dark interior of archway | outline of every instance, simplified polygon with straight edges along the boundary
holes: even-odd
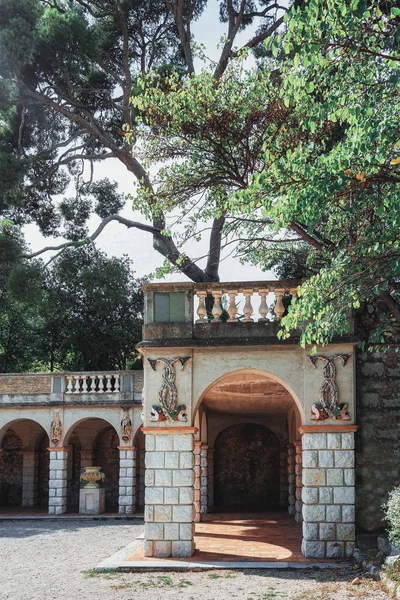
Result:
[[[49,444],[49,436],[44,432],[40,438],[37,451],[38,453],[38,506],[42,509],[47,509],[48,505],[49,491],[49,470],[50,454],[48,450]]]
[[[96,439],[94,447],[94,464],[100,466],[105,476],[105,510],[108,512],[114,512],[118,510],[119,480],[119,449],[118,451],[119,440],[118,436],[114,428],[110,426],[99,433]]]
[[[214,466],[215,508],[221,510],[262,511],[279,507],[279,441],[275,434],[268,428],[257,424],[244,423],[229,427],[220,433],[215,442]]]
[[[78,436],[73,432],[69,438],[68,445],[70,449],[68,453],[68,463],[67,486],[67,504],[68,510],[70,510],[78,512],[79,508],[79,495],[80,485],[81,463],[81,444]]]
[[[22,506],[22,467],[23,463],[22,442],[18,435],[12,429],[8,429],[3,439],[2,446],[3,451],[0,454],[0,506]]]

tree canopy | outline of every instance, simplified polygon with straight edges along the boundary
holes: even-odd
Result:
[[[14,240],[4,228],[0,235],[0,247],[9,255],[8,269],[3,268],[0,275],[0,372],[58,370],[94,370],[123,369],[132,367],[136,359],[135,346],[141,338],[141,328],[143,317],[143,297],[140,286],[143,280],[135,280],[131,262],[126,257],[122,259],[110,258],[90,247],[68,249],[44,270],[40,261],[28,266],[21,258],[20,240]]]
[[[283,323],[282,336],[289,336],[291,330],[303,324],[302,343],[325,343],[348,330],[350,310],[365,301],[379,301],[381,320],[370,342],[387,343],[398,330],[400,321],[400,210],[399,187],[400,150],[399,141],[399,38],[400,10],[391,2],[385,3],[383,13],[381,3],[356,1],[344,3],[334,0],[314,0],[301,7],[294,7],[285,19],[286,31],[274,39],[270,47],[274,59],[266,57],[258,69],[246,72],[241,61],[230,65],[218,81],[207,71],[183,81],[174,73],[166,81],[147,76],[141,80],[142,92],[133,98],[134,105],[143,111],[143,151],[166,165],[158,173],[158,201],[163,210],[178,208],[183,216],[193,214],[193,228],[199,213],[224,219],[222,235],[235,247],[243,259],[266,268],[276,268],[281,275],[307,278]]]
[[[137,112],[130,106],[130,96],[135,89],[138,76],[151,71],[167,77],[170,72],[192,76],[195,66],[195,41],[192,34],[192,24],[202,13],[207,0],[186,0],[150,2],[144,0],[19,0],[0,0],[0,135],[0,165],[3,175],[0,182],[0,211],[18,225],[36,221],[44,235],[64,235],[66,246],[92,242],[111,220],[153,234],[154,246],[158,251],[195,281],[216,279],[218,275],[207,268],[203,270],[179,248],[180,241],[169,230],[168,218],[153,199],[158,194],[149,170],[132,149],[133,138],[127,141],[125,131],[135,131]],[[254,48],[270,37],[282,22],[282,10],[274,0],[223,0],[215,17],[226,23],[227,35],[221,46],[220,58],[213,67],[213,77],[218,81],[235,52],[234,44],[238,33],[251,26],[246,48]],[[106,179],[95,182],[92,177],[94,165],[111,158],[119,160],[136,183],[152,200],[145,206],[143,222],[136,222],[119,216],[123,201],[115,183]],[[211,227],[211,248],[220,246],[221,218],[216,218]],[[103,219],[96,231],[90,233],[86,222],[93,211]]]

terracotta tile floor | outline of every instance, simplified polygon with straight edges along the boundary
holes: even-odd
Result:
[[[193,562],[226,561],[250,561],[259,562],[266,561],[315,562],[311,559],[306,559],[301,553],[301,525],[294,522],[293,516],[280,512],[270,512],[266,513],[234,513],[212,514],[205,515],[202,522],[196,524],[195,533],[195,539],[196,549],[194,554],[189,560]],[[124,560],[131,561],[154,561],[159,559],[143,557],[143,549],[138,550]],[[189,559],[171,559],[187,561]]]

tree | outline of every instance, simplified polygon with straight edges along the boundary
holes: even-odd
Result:
[[[216,263],[224,216],[216,215],[211,226],[209,263],[204,271],[180,250],[178,242],[168,230],[167,216],[156,204],[157,191],[145,166],[132,152],[132,145],[126,141],[125,131],[132,131],[132,143],[136,126],[136,112],[131,110],[129,100],[138,75],[153,70],[167,77],[170,72],[192,75],[194,71],[192,24],[205,7],[205,0],[185,0],[150,2],[143,0],[19,0],[0,0],[0,33],[0,106],[1,114],[0,165],[4,174],[0,184],[1,212],[18,224],[35,221],[46,235],[63,234],[68,241],[62,247],[92,242],[110,221],[117,221],[129,228],[142,229],[152,234],[155,248],[194,281],[217,279]],[[220,19],[227,23],[227,37],[223,43],[220,58],[215,65],[213,76],[218,81],[235,53],[234,44],[238,32],[251,24],[260,23],[244,47],[254,48],[270,37],[282,23],[282,8],[272,0],[227,0],[221,3]],[[119,159],[150,199],[143,212],[151,222],[135,222],[117,215],[123,202],[115,184],[107,180],[92,182],[93,165],[112,158]],[[86,223],[93,210],[103,219],[98,229],[89,236]],[[58,202],[57,198],[66,192],[72,179],[76,195]],[[85,178],[87,164],[91,175]]]
[[[39,261],[29,265],[21,257],[24,249],[20,239],[14,237],[15,228],[3,226],[0,231],[0,366],[0,372],[72,370],[109,370],[130,368],[136,360],[135,346],[141,338],[141,328],[143,317],[143,295],[141,291],[142,280],[135,280],[131,262],[128,258],[119,259],[111,258],[88,247],[68,250],[46,267]]]
[[[284,104],[297,116],[300,126],[312,139],[306,142],[300,135],[296,143],[283,154],[277,139],[265,156],[270,168],[255,178],[252,191],[262,198],[262,206],[278,228],[288,227],[291,221],[299,219],[313,238],[308,264],[314,272],[300,289],[300,297],[283,323],[285,337],[295,327],[305,323],[302,343],[327,343],[335,335],[347,332],[349,311],[365,301],[380,301],[381,321],[371,340],[384,344],[395,340],[400,330],[400,230],[399,61],[399,39],[400,11],[395,2],[364,2],[357,0],[347,3],[329,0],[308,3],[304,9],[293,8],[283,46],[289,57],[281,69],[283,86],[280,94]]]
[[[274,64],[268,58],[257,71],[245,73],[240,63],[229,66],[218,82],[207,72],[182,82],[173,74],[161,84],[156,77],[143,78],[141,93],[132,100],[145,116],[142,133],[145,152],[167,164],[159,171],[157,200],[162,208],[180,210],[185,217],[192,211],[194,228],[198,212],[223,219],[224,224],[225,243],[232,243],[242,257],[266,268],[277,267],[281,274],[308,277],[283,324],[282,336],[289,336],[292,329],[303,325],[302,343],[327,343],[334,335],[348,332],[348,311],[366,301],[379,301],[381,320],[371,340],[381,343],[396,339],[400,321],[399,170],[400,166],[399,127],[398,31],[400,11],[393,3],[385,3],[385,15],[378,2],[364,3],[356,1],[344,4],[333,0],[312,1],[303,8],[294,7],[288,17],[286,34],[273,39],[272,52],[276,57],[282,48],[287,57]]]
[[[105,254],[86,247],[76,249],[68,249],[56,260],[44,282],[44,295],[39,313],[43,322],[40,333],[42,337],[41,349],[52,370],[56,367],[65,370],[92,370],[125,369],[135,361],[135,347],[141,338],[141,328],[143,320],[143,296],[141,290],[142,280],[134,280],[131,262],[127,257],[122,259],[108,258]]]

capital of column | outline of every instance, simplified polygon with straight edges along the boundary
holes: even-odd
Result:
[[[71,449],[68,447],[48,447],[47,450],[51,452],[54,451],[68,451]]]
[[[328,432],[336,433],[353,433],[360,429],[358,425],[311,425],[307,426],[302,426],[298,429],[301,436],[305,433],[330,433]]]
[[[190,434],[195,434],[198,432],[198,428],[194,427],[142,427],[141,430],[144,434],[159,435],[169,435]]]
[[[117,449],[120,450],[136,450],[136,446],[130,446],[126,445],[128,446],[117,446]]]

